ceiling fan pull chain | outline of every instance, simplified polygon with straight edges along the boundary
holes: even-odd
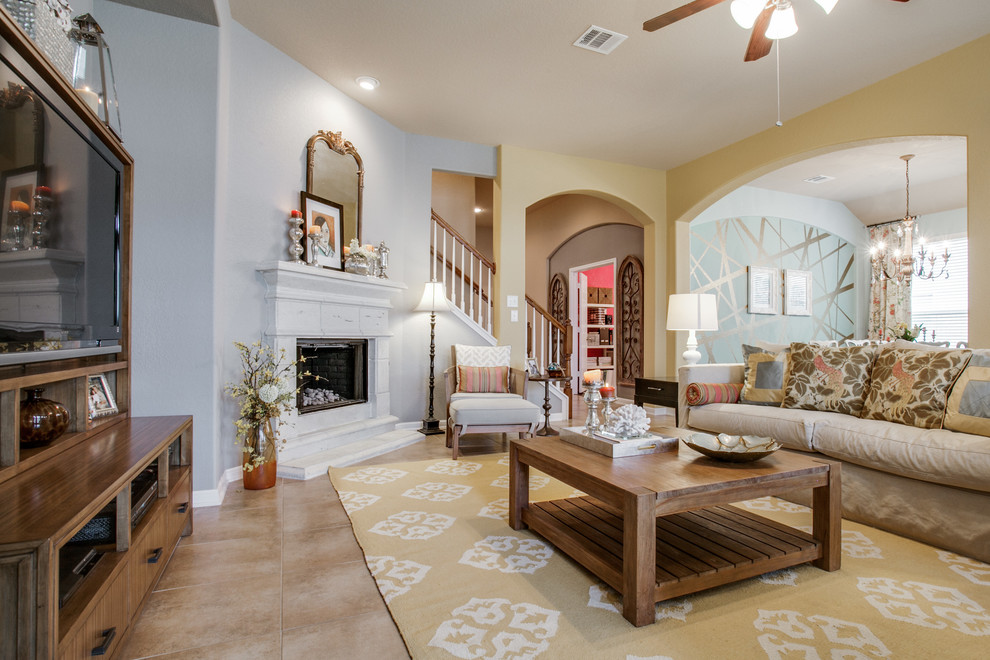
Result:
[[[781,110],[780,77],[780,40],[775,41],[776,61],[776,71],[777,93],[777,117],[776,126],[779,127],[783,126],[781,119]]]

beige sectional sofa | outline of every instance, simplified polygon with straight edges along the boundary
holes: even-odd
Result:
[[[740,403],[711,403],[694,407],[687,405],[684,394],[689,383],[744,383],[744,364],[685,365],[679,369],[679,425],[712,433],[749,434],[774,437],[788,451],[814,453],[842,463],[842,503],[845,517],[990,563],[990,437],[938,428],[932,429],[840,413]],[[793,502],[810,503],[810,493],[793,493]]]

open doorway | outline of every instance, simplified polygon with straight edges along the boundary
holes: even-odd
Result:
[[[602,380],[614,387],[616,383],[615,372],[616,355],[615,346],[615,281],[616,261],[614,258],[569,268],[570,307],[569,312],[574,338],[571,360],[572,390],[579,394],[583,391],[582,375],[585,371],[597,369],[602,371]]]

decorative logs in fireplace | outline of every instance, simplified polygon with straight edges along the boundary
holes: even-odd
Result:
[[[300,363],[297,369],[297,386],[299,390],[297,397],[297,410],[301,414],[367,402],[368,398],[367,388],[368,374],[367,339],[340,339],[318,338],[309,339],[297,338],[296,343],[297,359]],[[302,375],[305,371],[311,375]]]

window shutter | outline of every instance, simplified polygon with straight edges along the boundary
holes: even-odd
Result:
[[[941,261],[941,255],[948,249],[950,256],[948,267],[949,276],[931,280],[913,279],[911,289],[912,323],[923,325],[927,332],[927,341],[949,341],[953,347],[959,342],[968,342],[968,237],[961,237],[930,242],[927,247],[929,254],[936,254],[936,273]]]

